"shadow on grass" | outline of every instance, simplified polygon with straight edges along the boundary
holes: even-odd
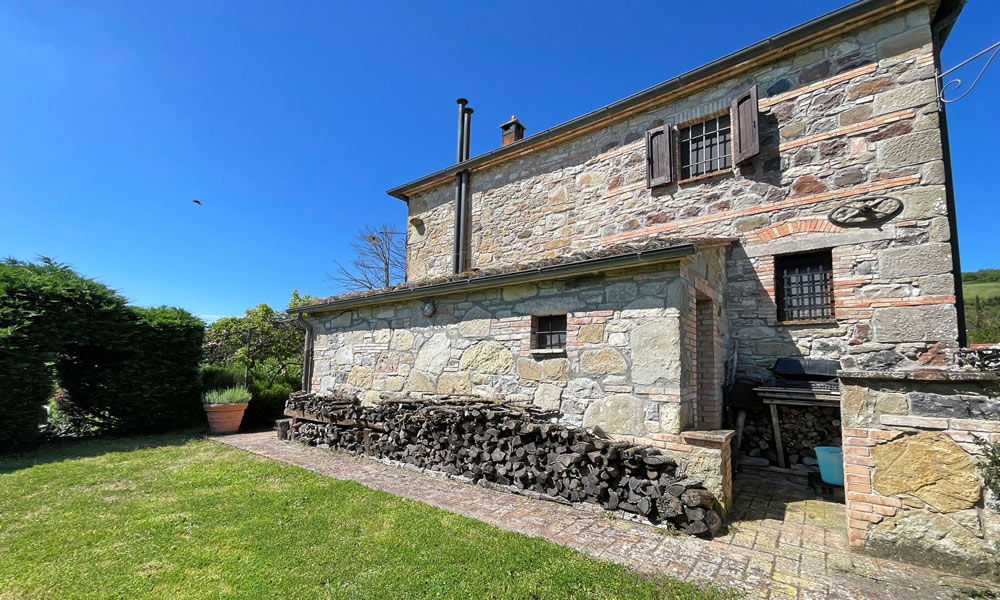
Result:
[[[73,459],[99,456],[113,452],[127,452],[149,448],[182,445],[193,439],[204,438],[207,434],[207,429],[193,428],[168,433],[124,436],[106,436],[90,438],[71,438],[49,441],[35,448],[11,453],[0,453],[0,475],[39,465]]]

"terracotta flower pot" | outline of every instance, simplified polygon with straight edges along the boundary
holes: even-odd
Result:
[[[233,433],[238,431],[246,408],[249,404],[245,402],[241,403],[211,404],[204,404],[203,406],[208,418],[211,433]]]

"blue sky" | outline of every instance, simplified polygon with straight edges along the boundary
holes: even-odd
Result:
[[[55,257],[108,284],[140,305],[174,304],[207,316],[237,314],[261,301],[284,307],[293,288],[322,297],[341,291],[325,278],[337,259],[348,259],[350,238],[360,224],[405,223],[405,206],[383,191],[454,162],[456,97],[468,96],[474,109],[471,153],[480,154],[499,145],[499,125],[516,112],[531,134],[602,106],[847,3],[841,0],[691,3],[333,2],[95,2],[0,2],[0,255],[29,259],[41,255]],[[967,270],[1000,266],[995,247],[997,190],[993,178],[1000,155],[1000,119],[996,119],[1000,64],[994,65],[970,96],[949,108],[963,266]],[[942,60],[947,68],[1000,39],[1000,2],[971,0],[952,34]],[[982,61],[962,74],[973,79]]]

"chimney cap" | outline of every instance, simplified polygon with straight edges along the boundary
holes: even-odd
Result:
[[[505,128],[513,124],[517,124],[523,126],[519,120],[516,115],[512,115],[508,121],[500,125],[501,128]]]
[[[524,135],[525,128],[523,124],[519,121],[515,115],[512,115],[510,120],[500,126],[502,134],[502,146],[506,146],[522,139]]]

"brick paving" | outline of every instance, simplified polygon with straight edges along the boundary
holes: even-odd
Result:
[[[849,551],[843,505],[817,499],[806,487],[750,477],[738,478],[734,484],[738,497],[728,533],[711,540],[673,534],[645,524],[611,518],[603,511],[590,506],[565,506],[403,469],[368,459],[277,440],[274,431],[216,437],[217,441],[335,478],[355,481],[368,487],[430,504],[504,529],[550,540],[601,559],[623,564],[643,572],[664,573],[689,582],[741,590],[746,598],[820,600],[825,599],[920,600],[964,598],[956,592],[959,587],[988,588],[989,584],[908,565],[866,557]]]

